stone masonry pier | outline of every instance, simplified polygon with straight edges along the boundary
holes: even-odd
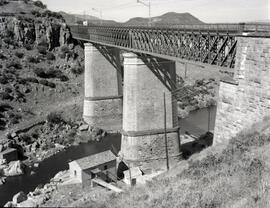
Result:
[[[166,167],[166,151],[164,133],[164,91],[166,96],[166,102],[168,137],[168,142],[169,162],[171,164],[179,160],[180,148],[180,140],[177,115],[177,109],[176,102],[174,102],[171,93],[171,86],[168,82],[170,80],[175,82],[176,77],[175,66],[175,62],[165,60],[153,59],[149,56],[141,57],[133,53],[124,53],[124,87],[123,110],[123,127],[121,147],[121,156],[132,166],[152,166],[157,168]]]
[[[263,120],[264,117],[270,115],[270,38],[252,37],[237,37],[237,49],[234,79],[232,83],[225,82],[221,82],[219,91],[219,95],[214,136],[214,144],[223,143],[234,137],[240,132],[251,127],[255,123]]]
[[[100,48],[93,45],[89,43],[85,43],[85,93],[83,115],[84,119],[89,125],[96,126],[102,128],[106,130],[122,130],[122,79],[120,70],[120,65],[119,50],[115,48],[108,47],[104,47]]]

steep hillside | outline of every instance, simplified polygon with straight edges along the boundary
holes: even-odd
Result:
[[[83,93],[83,74],[84,64],[83,48],[73,39],[69,29],[61,15],[57,13],[47,10],[45,5],[38,1],[1,1],[0,6],[0,11],[5,13],[0,13],[0,152],[12,147],[17,149],[21,156],[26,154],[29,159],[37,160],[41,160],[55,153],[56,143],[64,145],[69,145],[74,142],[81,122]],[[0,166],[0,179],[2,172],[3,166]]]
[[[189,160],[180,162],[177,166],[173,168],[168,172],[160,176],[145,186],[139,186],[126,190],[121,194],[117,194],[99,190],[95,192],[91,190],[82,191],[78,192],[78,187],[74,187],[64,191],[60,190],[54,194],[53,198],[46,204],[49,206],[65,206],[88,207],[99,208],[103,207],[114,208],[124,207],[129,208],[135,208],[139,207],[146,208],[177,208],[179,207],[188,208],[263,208],[270,207],[270,194],[269,187],[270,179],[269,175],[270,167],[270,121],[268,117],[262,122],[256,125],[248,131],[243,132],[233,139],[227,145],[211,147],[196,155],[192,156]]]
[[[170,12],[163,15],[155,17],[152,18],[152,24],[156,26],[177,25],[190,24],[202,24],[204,23],[189,13],[180,13]],[[147,26],[150,19],[146,18],[136,17],[138,18],[133,18],[126,22],[125,25],[134,25]]]

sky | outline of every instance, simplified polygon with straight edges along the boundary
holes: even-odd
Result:
[[[206,23],[232,23],[270,20],[270,0],[150,0],[151,3],[151,16],[158,16],[167,12],[177,12],[181,13],[188,12]],[[100,11],[101,9],[103,19],[109,19],[123,22],[133,17],[148,17],[149,15],[148,8],[142,4],[137,2],[137,0],[42,0],[43,3],[47,4],[48,9],[55,11],[64,11],[69,13],[84,14],[84,12],[89,15],[100,17]],[[148,4],[149,0],[140,0]]]

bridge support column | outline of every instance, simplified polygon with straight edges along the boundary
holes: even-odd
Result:
[[[102,46],[95,46],[89,43],[85,43],[85,93],[83,115],[84,120],[90,125],[102,128],[109,131],[112,130],[118,130],[122,129],[122,82],[119,52],[118,50],[113,48]]]
[[[180,138],[179,133],[176,102],[173,102],[169,81],[175,83],[176,75],[175,63],[167,60],[158,60],[152,57],[139,57],[135,54],[131,53],[124,53],[124,88],[123,111],[123,126],[121,148],[121,155],[126,163],[127,163],[131,166],[137,166],[160,168],[166,168],[166,151],[164,131],[164,93],[165,91],[167,118],[166,117],[168,145],[167,146],[170,166],[180,159]]]
[[[263,118],[270,115],[270,70],[270,38],[260,37],[237,37],[237,50],[234,76],[232,82],[221,82],[219,90],[219,96],[214,134],[214,145],[218,145],[220,143],[226,143],[242,131],[249,131],[253,124],[263,121]]]

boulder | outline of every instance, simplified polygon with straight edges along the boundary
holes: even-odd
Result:
[[[85,124],[83,126],[82,124],[79,128],[80,131],[87,131],[89,129],[89,125]]]
[[[28,200],[22,202],[17,205],[17,207],[38,207],[38,205],[36,201],[32,199],[28,199]]]
[[[21,192],[17,193],[17,194],[13,196],[13,200],[12,200],[14,204],[17,204],[27,200],[27,197],[25,193],[24,192]]]
[[[15,138],[17,135],[14,131],[11,135],[12,138]]]
[[[10,201],[8,202],[3,206],[6,207],[16,207],[18,205],[14,204],[12,204],[14,203]]]
[[[5,165],[7,163],[6,159],[0,159],[0,166]]]
[[[0,152],[3,152],[4,150],[4,145],[0,144]]]
[[[23,171],[24,166],[22,162],[20,161],[13,161],[9,163],[8,167],[3,170],[3,175],[6,176],[16,176],[24,174],[24,169]]]

